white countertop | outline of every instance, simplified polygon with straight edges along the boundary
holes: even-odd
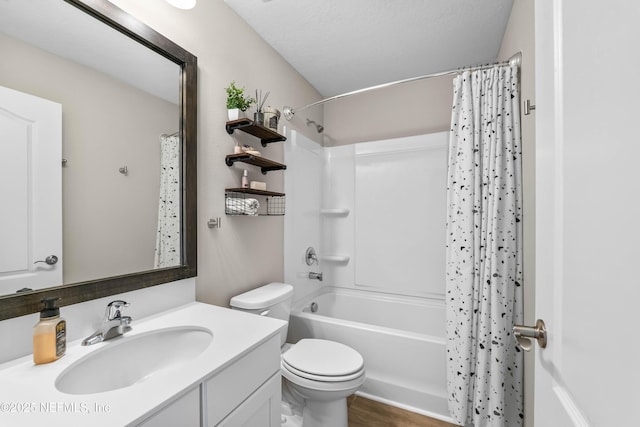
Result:
[[[81,339],[68,343],[65,356],[53,363],[34,366],[31,355],[0,365],[0,425],[13,427],[26,426],[75,426],[84,425],[93,427],[135,425],[153,413],[156,409],[173,400],[206,378],[219,371],[278,333],[287,324],[282,321],[201,303],[194,302],[132,323],[133,330],[118,340],[157,329],[180,326],[198,326],[212,330],[213,338],[210,346],[194,359],[178,368],[159,372],[132,386],[107,392],[83,395],[71,395],[60,392],[55,387],[55,380],[61,372],[82,357],[112,343],[108,341],[85,347],[81,346]],[[127,363],[127,354],[121,354],[121,363]],[[5,342],[3,346],[12,344]]]

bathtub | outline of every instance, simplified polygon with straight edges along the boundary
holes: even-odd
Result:
[[[365,397],[435,418],[453,423],[447,408],[445,356],[445,309],[443,301],[336,287],[324,287],[308,297],[294,304],[290,317],[288,341],[294,343],[303,338],[317,338],[333,340],[351,346],[364,356],[367,380],[358,393]]]

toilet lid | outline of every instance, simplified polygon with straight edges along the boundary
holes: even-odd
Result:
[[[338,377],[343,380],[360,375],[364,365],[364,361],[361,355],[353,349],[345,345],[332,341],[317,339],[302,339],[289,350],[282,355],[283,364],[291,371],[297,374],[311,379],[331,381]]]

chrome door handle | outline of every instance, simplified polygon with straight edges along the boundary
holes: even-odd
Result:
[[[41,260],[34,262],[34,264],[39,263],[45,263],[48,265],[53,265],[57,263],[58,261],[58,257],[54,255],[50,255],[45,258],[45,260]]]
[[[547,340],[546,328],[543,320],[537,319],[535,327],[516,325],[513,327],[513,331],[518,347],[525,351],[530,351],[532,347],[532,342],[530,338],[533,338],[537,340],[538,344],[541,348],[546,348]]]

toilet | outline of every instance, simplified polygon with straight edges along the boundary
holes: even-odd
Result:
[[[281,334],[281,372],[283,379],[283,410],[292,406],[301,408],[301,424],[285,416],[293,413],[283,414],[283,427],[295,426],[312,427],[347,427],[348,422],[346,398],[360,388],[365,380],[364,358],[355,350],[343,344],[332,341],[319,339],[303,339],[295,344],[286,343],[286,328]],[[294,292],[292,285],[280,283],[270,283],[261,287],[233,297],[230,301],[230,306],[234,309],[288,321]]]

